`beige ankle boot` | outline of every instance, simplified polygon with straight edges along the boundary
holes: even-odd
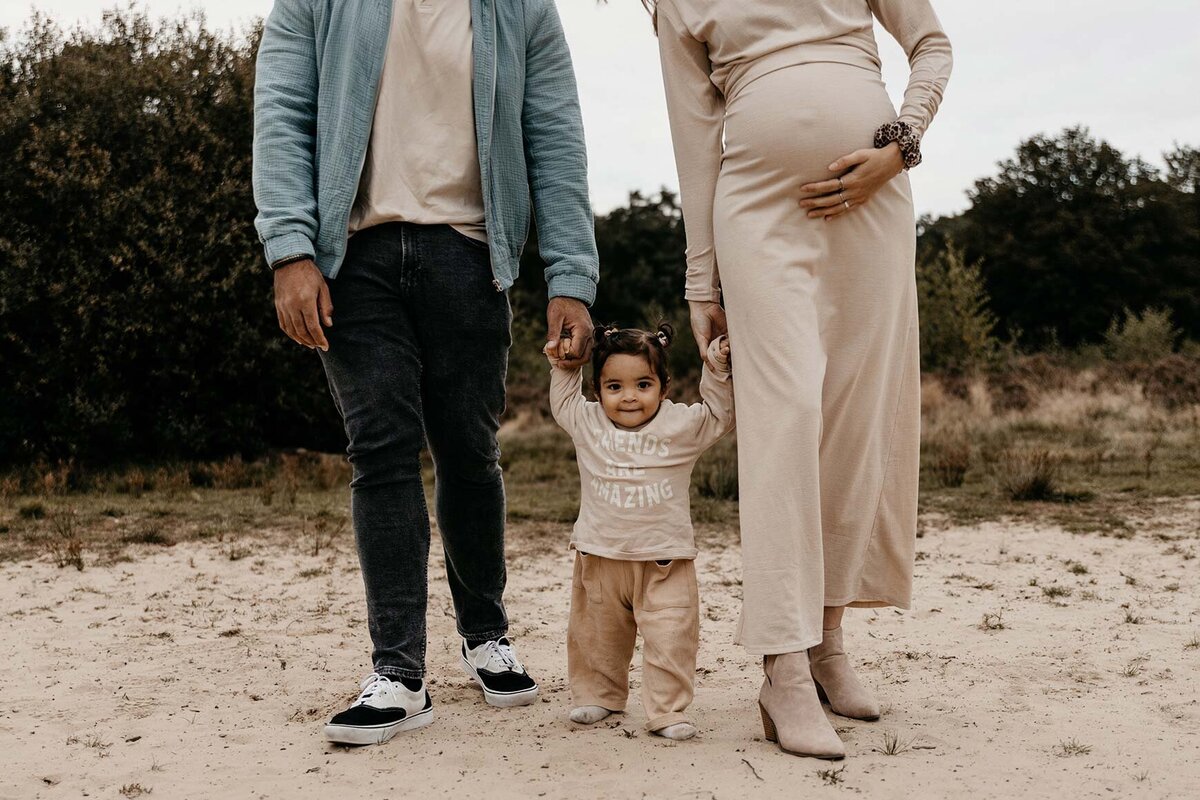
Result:
[[[777,743],[782,751],[795,755],[829,759],[842,759],[845,754],[844,746],[828,720],[820,703],[810,671],[807,650],[791,653],[765,656],[763,666],[766,677],[760,692],[759,704],[766,740]]]
[[[808,653],[811,666],[811,672],[821,698],[828,702],[833,712],[842,716],[869,721],[877,720],[880,715],[879,705],[872,693],[861,683],[844,651],[842,629],[824,630],[822,644],[809,649]]]

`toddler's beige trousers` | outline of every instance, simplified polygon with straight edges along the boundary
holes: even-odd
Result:
[[[567,642],[569,682],[574,706],[595,705],[614,711],[624,710],[628,696],[628,675],[638,630],[643,636],[642,698],[647,718],[646,729],[653,732],[688,719],[685,713],[693,698],[699,627],[697,582],[693,559],[677,559],[663,563],[652,561],[622,561],[576,552]]]
[[[800,651],[822,642],[822,606],[909,606],[916,522],[920,411],[914,215],[907,173],[895,177],[860,207],[832,220],[810,219],[799,205],[801,184],[837,177],[827,168],[837,158],[871,145],[875,129],[896,118],[878,71],[840,63],[803,63],[770,72],[745,84],[729,86],[725,122],[725,149],[714,200],[714,241],[728,321],[738,417],[739,491],[743,561],[743,612],[737,639],[754,655]]]

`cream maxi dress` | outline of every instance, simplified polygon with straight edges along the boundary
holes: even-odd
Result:
[[[657,7],[659,42],[687,236],[687,299],[716,300],[724,293],[739,417],[738,445],[744,600],[737,641],[756,655],[799,651],[822,642],[822,606],[910,606],[918,485],[920,409],[914,213],[907,173],[899,175],[861,207],[828,222],[809,218],[799,205],[801,184],[834,177],[827,165],[858,148],[870,148],[877,126],[899,118],[923,133],[936,111],[951,69],[951,47],[928,0],[660,0]],[[910,57],[911,75],[898,116],[884,89],[874,33],[873,17],[900,42]]]

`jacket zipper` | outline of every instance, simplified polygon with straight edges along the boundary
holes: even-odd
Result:
[[[489,3],[491,14],[491,26],[490,30],[492,51],[491,67],[492,75],[487,148],[488,152],[487,162],[488,166],[487,185],[486,190],[490,199],[490,210],[495,214],[495,201],[492,189],[492,169],[493,155],[492,151],[493,133],[495,126],[495,112],[497,85],[497,72],[498,46],[496,42],[497,25],[495,0],[483,0]],[[492,285],[498,293],[504,291],[496,272],[495,264],[491,262],[490,266],[493,276]],[[489,244],[492,239],[489,235]]]

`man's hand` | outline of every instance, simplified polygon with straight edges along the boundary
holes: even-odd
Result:
[[[322,327],[332,327],[333,308],[329,291],[324,278],[312,260],[306,259],[288,264],[275,270],[274,277],[275,306],[280,327],[288,336],[297,342],[310,348],[318,348],[327,353],[329,346]]]
[[[590,358],[593,342],[593,324],[587,306],[577,299],[560,296],[551,299],[547,309],[547,343],[544,353],[551,354],[558,359],[559,366],[566,369],[572,369],[582,366]]]
[[[690,321],[694,338],[698,347],[701,360],[712,368],[716,368],[708,361],[708,349],[711,341],[722,335],[727,333],[727,322],[724,308],[716,301],[689,301]]]

